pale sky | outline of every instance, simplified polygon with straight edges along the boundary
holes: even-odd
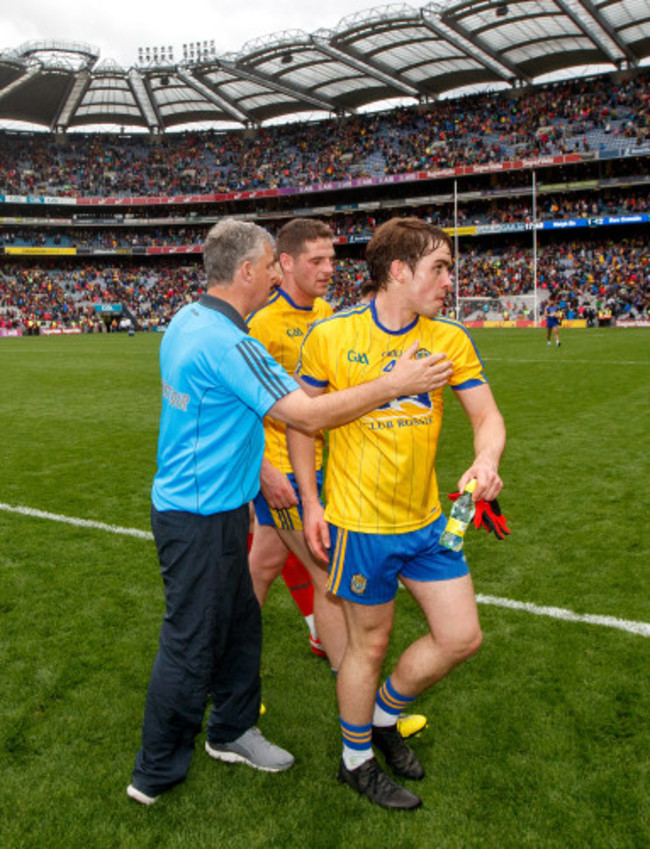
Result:
[[[85,0],[17,0],[3,3],[0,12],[0,51],[17,48],[27,41],[49,39],[83,42],[100,50],[100,62],[109,58],[126,68],[138,63],[138,47],[173,46],[175,62],[182,61],[182,44],[213,39],[217,55],[240,51],[245,43],[258,37],[295,29],[311,33],[322,28],[333,28],[344,18],[356,13],[384,7],[385,3],[368,0],[276,0],[240,2],[236,0],[159,0],[152,2],[133,0],[110,0],[106,2],[89,2]],[[418,10],[428,3],[411,0],[406,4]]]

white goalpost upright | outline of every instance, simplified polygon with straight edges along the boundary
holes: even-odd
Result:
[[[533,278],[534,306],[533,310],[534,314],[534,326],[537,327],[539,322],[539,318],[537,280],[537,221],[536,198],[536,174],[534,168],[532,171],[532,212],[533,234]]]
[[[458,207],[457,180],[454,180],[454,244],[455,266],[455,315],[456,319],[462,321],[460,313],[460,273],[459,258],[458,215]]]
[[[486,320],[504,320],[505,314],[510,320],[524,319],[533,321],[535,328],[540,325],[540,303],[538,287],[538,273],[537,202],[536,173],[533,168],[531,186],[532,208],[532,266],[530,270],[532,281],[532,293],[500,296],[460,296],[459,226],[458,221],[458,195],[457,180],[454,181],[454,192],[453,196],[454,210],[455,283],[454,288],[455,316],[459,321]]]

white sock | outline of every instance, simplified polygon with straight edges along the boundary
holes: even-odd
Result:
[[[373,752],[372,748],[361,750],[352,749],[344,745],[342,755],[344,764],[349,771],[357,768],[373,757]]]
[[[314,618],[313,614],[310,614],[304,617],[310,631],[310,635],[314,640],[318,639],[317,631],[316,630]]]
[[[394,714],[389,713],[379,706],[380,705],[375,704],[373,716],[373,725],[379,727],[389,727],[395,725],[397,722],[398,716]]]

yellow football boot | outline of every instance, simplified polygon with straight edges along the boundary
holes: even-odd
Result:
[[[427,726],[427,719],[424,715],[414,714],[400,714],[397,721],[397,728],[402,738],[406,739],[420,732]]]

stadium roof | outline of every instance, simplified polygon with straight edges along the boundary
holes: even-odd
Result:
[[[543,76],[581,66],[597,66],[600,71],[633,68],[650,58],[650,3],[646,0],[451,0],[414,8],[406,4],[387,5],[346,17],[334,28],[309,34],[295,29],[248,42],[240,52],[216,56],[212,42],[202,42],[178,64],[162,51],[127,69],[110,60],[99,61],[99,52],[90,45],[57,41],[25,43],[18,48],[0,51],[0,120],[23,121],[56,131],[107,124],[160,132],[183,125],[209,123],[250,126],[304,112],[342,114],[395,98],[424,102],[468,86],[499,87],[528,85]]]

